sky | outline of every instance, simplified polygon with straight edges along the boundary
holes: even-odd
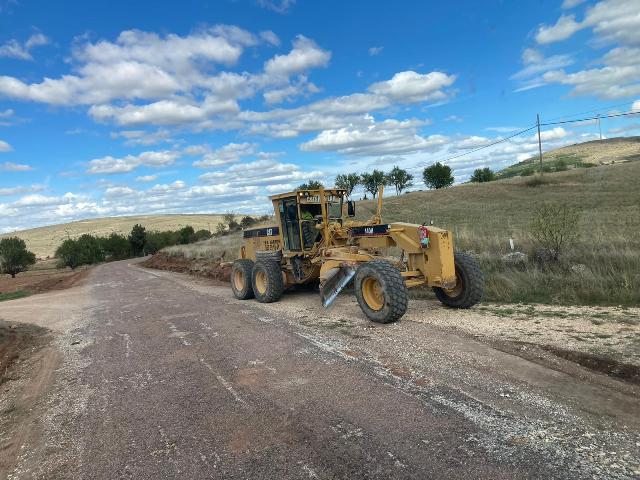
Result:
[[[132,1],[50,1],[0,0],[0,232],[103,216],[187,213],[267,213],[271,208],[268,195],[287,191],[312,178],[331,186],[337,174],[391,169],[395,164],[415,174],[414,189],[423,189],[421,170],[439,160],[453,167],[456,182],[466,181],[474,169],[487,166],[495,170],[536,155],[538,146],[535,129],[474,154],[469,152],[535,124],[538,113],[542,122],[640,110],[640,0],[426,1],[238,0],[162,2]],[[593,121],[541,127],[543,150],[600,138],[597,124]],[[640,115],[601,120],[603,137],[640,135]]]

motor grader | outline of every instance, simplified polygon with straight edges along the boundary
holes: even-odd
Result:
[[[423,286],[431,287],[440,301],[446,306],[454,308],[469,308],[481,300],[484,286],[483,274],[475,260],[467,254],[454,252],[452,232],[432,226],[403,223],[383,223],[381,217],[383,189],[378,194],[376,214],[368,221],[358,222],[351,220],[355,215],[355,202],[346,200],[346,191],[339,189],[302,190],[271,196],[277,225],[243,230],[243,244],[231,271],[231,285],[234,296],[239,299],[255,298],[262,303],[276,302],[286,289],[293,286],[319,283],[322,305],[328,307],[352,280],[356,298],[364,314],[373,322],[388,323],[399,320],[406,312],[408,300],[408,289]],[[391,249],[396,252],[395,258],[385,255]]]

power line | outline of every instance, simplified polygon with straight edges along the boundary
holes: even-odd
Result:
[[[496,141],[486,145],[482,146],[466,152],[453,156],[443,160],[445,162],[471,154],[476,152],[505,142],[510,140],[510,139],[520,135],[536,128],[537,128],[537,124],[527,128],[519,131],[509,136]]]
[[[582,122],[592,120],[596,120],[604,118],[611,118],[627,116],[640,114],[640,110],[636,110],[638,111],[633,111],[624,113],[605,115],[601,115],[594,117],[585,118],[572,120],[553,122],[541,123],[540,126],[547,126],[563,124],[572,123]]]
[[[633,101],[624,103],[621,104],[613,105],[585,111],[579,112],[572,114],[562,115],[548,119],[548,121],[552,121],[569,117],[586,114],[593,113],[620,107],[630,105],[634,103]]]

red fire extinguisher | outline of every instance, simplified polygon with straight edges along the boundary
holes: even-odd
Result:
[[[429,246],[429,231],[427,226],[423,224],[423,225],[419,226],[418,228],[419,238],[420,244],[422,248],[428,248]]]

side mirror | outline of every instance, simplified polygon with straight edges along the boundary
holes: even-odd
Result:
[[[355,215],[355,201],[350,200],[350,201],[347,202],[347,208],[348,216],[350,217],[354,217]]]

